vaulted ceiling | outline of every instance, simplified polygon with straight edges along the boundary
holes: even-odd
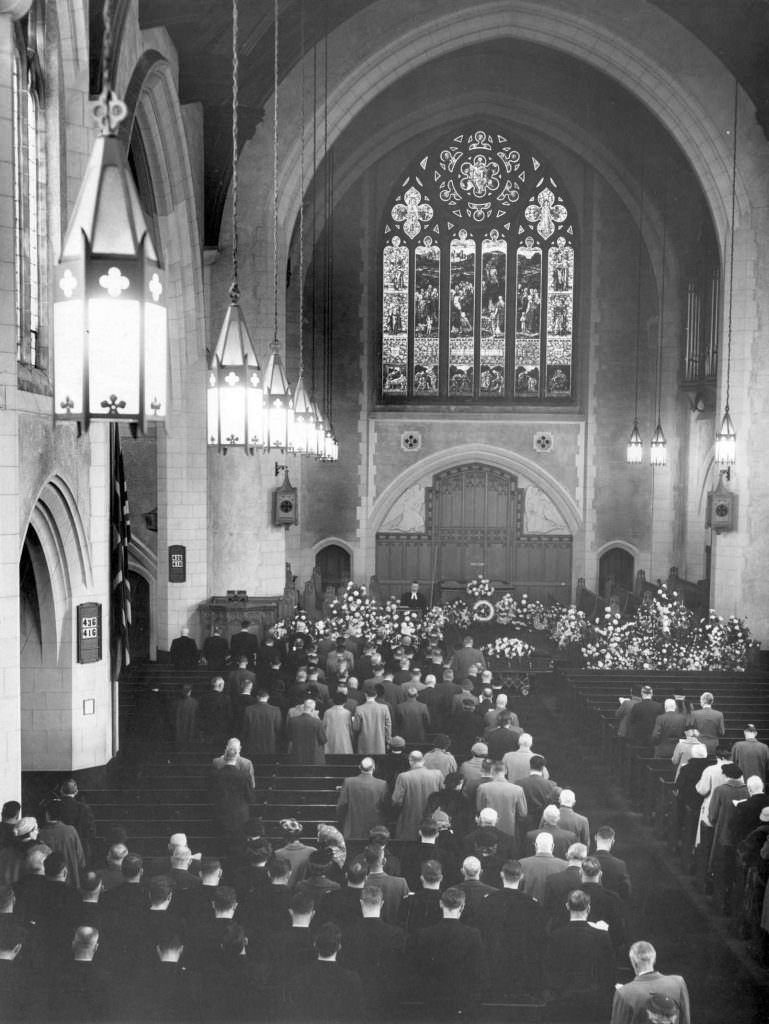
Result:
[[[179,53],[181,102],[201,102],[205,113],[205,242],[215,246],[231,170],[231,52],[232,0],[139,0],[141,28],[166,27]],[[769,136],[769,0],[648,0],[699,38],[735,75],[756,106],[758,119]],[[240,68],[240,142],[247,140],[262,119],[264,107],[272,93],[273,61],[273,0],[245,0],[239,4]],[[300,26],[304,22],[304,45],[306,50],[376,0],[280,0],[280,77],[285,76],[300,58],[302,44]]]

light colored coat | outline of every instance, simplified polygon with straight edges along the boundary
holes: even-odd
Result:
[[[386,753],[386,749],[392,735],[392,725],[389,706],[368,700],[363,704],[359,706],[354,716],[353,727],[358,734],[357,751],[362,755],[380,755]]]
[[[393,803],[400,811],[396,827],[396,838],[414,840],[418,839],[418,830],[423,818],[429,795],[443,788],[443,776],[440,770],[427,768],[421,764],[397,775],[393,792]]]

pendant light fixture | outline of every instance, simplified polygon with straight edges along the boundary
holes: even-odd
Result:
[[[294,414],[289,430],[290,450],[296,454],[303,455],[315,454],[315,419],[311,400],[305,384],[304,375],[304,312],[303,304],[304,290],[304,219],[305,171],[305,88],[304,75],[305,53],[304,28],[304,0],[300,0],[300,49],[302,73],[300,83],[301,98],[300,113],[301,128],[300,163],[299,253],[298,347],[299,351],[299,370],[297,384],[294,393]]]
[[[638,235],[637,280],[637,295],[635,361],[634,417],[632,430],[626,447],[626,463],[631,464],[640,464],[643,459],[643,445],[638,426],[639,375],[640,369],[641,302],[642,296],[643,227],[644,221],[645,179],[645,152],[641,164],[641,188]]]
[[[127,116],[127,107],[112,89],[112,1],[106,0],[103,8],[102,91],[91,110],[101,130],[95,142],[65,236],[56,275],[54,301],[54,416],[57,421],[76,421],[87,430],[91,419],[133,422],[144,430],[148,419],[163,419],[166,414],[167,362],[167,324],[164,272],[149,232],[134,179],[128,164],[124,143],[117,135],[118,126]]]
[[[716,435],[714,457],[717,464],[727,469],[736,462],[736,432],[730,414],[730,382],[732,330],[734,256],[736,193],[737,128],[738,124],[738,83],[735,79],[735,86],[733,120],[732,185],[731,200],[730,251],[729,294],[728,306],[727,339],[726,391],[724,412],[719,429]]]
[[[662,354],[664,334],[664,321],[666,277],[667,219],[668,179],[666,166],[665,173],[665,192],[663,206],[662,258],[657,352],[656,373],[656,402],[657,424],[650,443],[650,462],[653,467],[664,467],[666,463],[667,447],[661,424],[662,386]]]
[[[273,0],[274,32],[273,75],[274,98],[273,127],[273,338],[264,378],[265,409],[264,422],[264,450],[269,451],[276,448],[285,451],[289,446],[289,423],[294,411],[291,391],[280,353],[280,344],[278,336],[278,164],[279,122],[278,88],[279,78],[279,0]]]
[[[243,317],[239,302],[238,263],[238,84],[239,74],[238,41],[238,0],[233,0],[232,18],[232,281],[229,292],[230,303],[210,362],[208,378],[208,444],[226,455],[229,447],[242,445],[245,452],[251,455],[262,443],[263,417],[263,391],[260,368],[250,333]]]
[[[321,420],[320,460],[326,462],[338,461],[338,446],[332,424],[333,381],[332,360],[333,302],[333,257],[334,235],[333,229],[334,207],[333,181],[334,177],[334,159],[328,145],[328,30],[325,34],[324,63],[324,162],[325,168],[324,187],[325,239],[325,283],[323,331],[324,408]]]

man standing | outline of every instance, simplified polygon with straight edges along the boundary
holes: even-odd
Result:
[[[374,777],[375,764],[372,758],[364,757],[360,763],[360,774],[356,777],[344,778],[337,805],[337,823],[346,839],[367,839],[371,828],[385,823],[385,811],[388,787],[385,781]]]
[[[605,1020],[609,1010],[614,972],[614,952],[606,930],[594,928],[588,921],[591,903],[590,898],[579,888],[569,894],[566,904],[569,914],[569,922],[554,930],[547,945],[543,966],[545,997],[550,1014],[549,1019],[573,1022],[591,1022]]]
[[[241,621],[241,629],[232,635],[230,641],[230,653],[232,661],[238,661],[241,657],[245,656],[249,665],[254,667],[258,658],[260,649],[258,638],[250,632],[250,621],[245,619]]]
[[[240,770],[237,765],[238,755],[236,749],[228,746],[225,752],[223,768],[214,769],[211,781],[211,797],[215,817],[219,824],[221,831],[231,845],[233,852],[239,852],[244,842],[250,815],[250,806],[254,798],[254,790],[247,773]]]
[[[87,803],[78,796],[79,792],[76,780],[71,778],[65,781],[60,788],[61,800],[61,805],[59,809],[61,822],[71,825],[77,830],[83,848],[86,862],[90,861],[92,853],[92,848],[95,837],[95,826],[93,812]]]
[[[170,647],[169,656],[174,667],[181,670],[193,668],[199,664],[200,654],[196,641],[189,635],[190,631],[186,626],[180,630],[180,636],[173,639]]]
[[[44,809],[45,824],[39,831],[39,841],[50,847],[52,851],[61,853],[68,870],[67,879],[69,885],[77,889],[80,885],[80,876],[85,868],[85,856],[78,832],[73,826],[64,823],[61,819],[61,800],[55,799],[45,804]]]
[[[682,975],[663,975],[655,969],[656,951],[650,943],[640,940],[630,947],[629,958],[635,974],[635,980],[616,988],[612,1008],[611,1024],[631,1024],[639,1019],[639,1012],[648,1006],[651,995],[671,999],[678,1012],[678,1024],[690,1024],[690,1009],[688,989]]]
[[[358,707],[353,720],[353,727],[358,736],[358,752],[363,755],[378,755],[385,754],[392,735],[392,722],[388,705],[377,701],[375,692],[367,692],[365,703]]]
[[[757,730],[755,724],[747,724],[744,729],[744,740],[737,741],[732,747],[731,760],[739,766],[745,779],[758,775],[763,781],[767,782],[767,769],[769,765],[769,746],[757,740]]]
[[[476,809],[479,811],[486,807],[491,807],[497,811],[498,817],[497,828],[515,843],[519,830],[527,815],[527,804],[523,789],[518,785],[506,780],[504,763],[497,761],[492,764],[492,780],[479,786],[476,797]]]
[[[595,833],[596,850],[593,856],[601,865],[603,883],[605,888],[616,893],[622,900],[629,900],[632,892],[630,879],[625,862],[611,853],[616,837],[615,830],[610,826],[602,826]]]
[[[323,723],[327,737],[326,754],[353,754],[352,734],[352,714],[346,706],[346,694],[337,692],[334,696],[333,704],[326,711],[323,717]]]
[[[255,780],[253,764],[249,759],[241,756],[241,745],[240,741],[236,736],[227,741],[223,755],[214,758],[212,762],[213,768],[217,770],[223,768],[226,763],[234,763],[237,769],[241,772],[246,775],[249,780],[251,787],[255,789]]]
[[[560,788],[545,775],[545,759],[540,755],[533,754],[530,759],[529,773],[519,783],[525,794],[528,808],[528,820],[531,828],[537,827],[545,807],[557,801],[560,793]]]
[[[202,653],[206,664],[213,672],[220,674],[224,672],[229,655],[229,646],[227,640],[222,636],[220,627],[215,626],[211,635],[206,638],[203,643]]]
[[[206,739],[219,742],[223,741],[227,736],[231,719],[231,704],[224,692],[224,679],[220,677],[215,677],[211,680],[210,689],[203,693],[199,701],[198,712],[198,720],[201,731]]]
[[[671,758],[679,739],[683,737],[686,724],[686,717],[684,713],[678,710],[675,699],[666,699],[664,705],[664,713],[657,717],[651,735],[651,741],[654,745],[654,757]]]
[[[418,581],[412,581],[409,591],[402,593],[400,604],[408,608],[422,612],[426,611],[427,603],[426,599],[419,591],[419,585]]]
[[[516,750],[518,746],[518,740],[523,731],[520,727],[513,724],[513,714],[505,709],[499,715],[495,726],[485,731],[484,738],[487,744],[490,758],[494,761],[501,761],[508,752]]]
[[[723,713],[713,708],[714,696],[709,692],[704,692],[700,698],[700,708],[692,711],[689,718],[689,724],[698,729],[700,741],[706,745],[709,755],[713,755],[718,746],[719,741],[725,734],[725,725]]]
[[[480,932],[475,928],[464,924],[460,919],[465,906],[465,894],[460,888],[450,887],[441,894],[440,903],[443,919],[435,925],[421,929],[416,935],[413,945],[413,962],[418,972],[425,1001],[437,1020],[457,1019],[458,1011],[469,1017],[488,981],[487,963]]]
[[[657,701],[653,699],[653,690],[651,686],[643,685],[641,692],[641,700],[631,706],[627,719],[627,734],[629,745],[636,747],[650,746],[652,732],[658,716],[663,713],[663,706]]]
[[[325,746],[327,739],[322,723],[318,717],[315,700],[308,699],[303,702],[301,714],[289,718],[287,722],[287,728],[289,747],[289,752],[292,762],[302,764],[325,764]]]
[[[423,745],[427,737],[427,733],[430,728],[430,717],[426,705],[417,700],[418,689],[412,685],[407,688],[405,702],[398,704],[395,711],[396,727],[398,732],[408,744],[416,744]]]
[[[559,827],[574,832],[577,841],[584,844],[589,850],[590,844],[590,830],[588,818],[574,810],[576,799],[574,791],[570,789],[563,789],[559,796]]]
[[[409,756],[409,770],[401,773],[396,777],[392,800],[394,806],[399,812],[395,838],[413,840],[418,839],[418,828],[424,817],[427,800],[431,793],[436,792],[443,787],[443,777],[440,770],[425,768],[421,751],[413,751]]]
[[[471,665],[477,664],[481,664],[484,669],[486,668],[486,662],[485,657],[482,651],[474,647],[474,642],[472,636],[467,635],[464,639],[462,648],[455,652],[450,662],[450,667],[454,672],[456,678],[460,680],[464,679],[467,675]]]
[[[520,864],[523,872],[525,892],[540,903],[544,901],[546,878],[550,875],[566,870],[568,862],[553,855],[553,836],[548,832],[543,832],[536,836],[535,845],[535,855],[521,859]]]
[[[269,693],[264,689],[260,689],[257,693],[255,703],[245,709],[243,717],[243,744],[248,753],[255,755],[268,755],[276,753],[281,738],[282,724],[282,716],[279,708],[269,703]]]

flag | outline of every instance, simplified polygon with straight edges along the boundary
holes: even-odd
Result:
[[[122,669],[130,663],[129,630],[131,623],[131,590],[128,575],[128,550],[131,538],[130,518],[123,460],[117,423],[111,423],[110,427],[111,471],[110,526],[111,628],[111,666],[113,682],[117,680]]]

